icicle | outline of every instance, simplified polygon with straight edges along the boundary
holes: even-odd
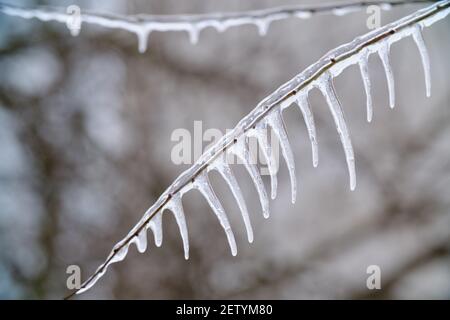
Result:
[[[225,31],[228,27],[222,20],[213,19],[211,22],[211,27],[215,28],[219,33],[221,33]]]
[[[258,171],[258,167],[251,161],[247,143],[244,136],[237,140],[235,144],[230,148],[231,153],[232,152],[243,161],[244,165],[250,176],[257,190],[262,208],[264,218],[268,218],[270,214],[269,209],[269,202],[264,185],[261,177]]]
[[[394,108],[395,104],[395,92],[394,81],[393,72],[390,64],[389,57],[389,44],[386,40],[382,42],[381,46],[378,50],[378,53],[383,65],[383,67],[385,71],[387,82],[389,94],[389,100],[390,108]]]
[[[138,38],[138,49],[140,53],[144,53],[147,49],[148,44],[148,40],[150,32],[150,30],[146,28],[142,28],[144,29],[139,29],[135,32]]]
[[[219,172],[219,173],[228,185],[239,207],[245,226],[247,234],[248,240],[251,244],[253,241],[253,231],[248,212],[247,207],[243,195],[236,179],[230,167],[224,158],[219,158],[210,166],[210,170],[215,170]]]
[[[162,223],[162,212],[159,212],[150,220],[149,225],[154,235],[154,239],[156,247],[160,247],[162,243],[163,238]]]
[[[314,117],[309,105],[307,93],[303,92],[300,92],[297,97],[297,104],[303,116],[307,129],[309,137],[311,143],[312,153],[312,158],[313,166],[317,168],[318,162],[318,147]]]
[[[199,35],[199,30],[197,26],[196,25],[192,25],[188,31],[191,44],[196,44],[198,43]]]
[[[326,72],[318,82],[318,86],[325,98],[331,112],[339,134],[344,150],[349,173],[350,185],[350,189],[354,190],[356,185],[355,162],[353,149],[348,130],[340,103],[336,95],[331,76],[329,72]]]
[[[270,21],[265,19],[258,19],[260,20],[255,20],[255,22],[254,22],[258,29],[259,35],[261,36],[265,36],[267,33],[268,29],[270,25]]]
[[[226,234],[228,240],[232,255],[236,256],[237,252],[237,248],[235,238],[225,211],[216,195],[213,190],[209,182],[206,171],[203,171],[196,177],[194,183],[194,187],[198,189],[202,194],[205,198],[210,206],[213,210],[217,217]]]
[[[272,150],[271,145],[268,140],[268,130],[267,125],[264,121],[260,121],[255,128],[249,131],[249,135],[256,137],[265,158],[270,176],[271,184],[271,198],[275,199],[277,195],[277,167],[276,160],[274,157]]]
[[[133,240],[133,241],[136,245],[138,251],[141,253],[145,252],[147,247],[147,232],[146,228],[143,228],[135,237]]]
[[[296,200],[297,187],[295,165],[294,158],[292,150],[289,142],[288,137],[282,117],[280,108],[277,108],[269,114],[267,118],[269,124],[272,128],[280,142],[282,154],[286,162],[290,177],[291,183],[291,200],[294,204]]]
[[[367,51],[362,54],[362,55],[358,63],[359,65],[361,75],[363,82],[366,95],[367,120],[370,123],[372,120],[373,114],[373,110],[371,94],[371,84],[369,75],[368,62],[368,53]]]
[[[181,198],[181,193],[176,193],[168,203],[165,208],[171,210],[176,220],[181,236],[183,244],[184,254],[186,260],[190,259],[189,258],[189,247],[188,232],[187,225],[183,208]]]
[[[420,54],[423,67],[424,71],[426,90],[426,96],[429,97],[431,96],[431,85],[430,64],[429,55],[425,44],[421,30],[421,28],[418,24],[414,27],[413,31],[414,30],[412,34],[415,42],[418,48]]]

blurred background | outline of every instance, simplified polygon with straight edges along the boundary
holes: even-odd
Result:
[[[21,19],[0,14],[0,298],[62,299],[68,293],[66,267],[73,264],[79,265],[85,280],[106,257],[114,244],[125,236],[146,210],[187,165],[177,165],[170,161],[173,146],[171,132],[182,127],[192,132],[195,121],[202,121],[203,129],[216,128],[225,133],[254,108],[259,101],[331,49],[367,32],[365,11],[342,16],[322,15],[307,20],[294,18],[273,23],[265,37],[260,37],[255,26],[234,27],[220,34],[214,29],[204,29],[196,46],[191,44],[186,33],[152,33],[147,53],[139,54],[135,34],[83,24],[79,37],[72,37],[64,24]],[[313,169],[307,131],[297,106],[283,112],[297,164],[299,191],[296,205],[290,204],[290,183],[285,164],[281,161],[278,198],[271,202],[271,218],[264,220],[253,184],[241,166],[233,166],[246,198],[255,232],[254,244],[248,244],[240,213],[225,183],[214,174],[212,182],[229,215],[238,245],[238,256],[232,257],[221,226],[201,195],[194,190],[183,197],[191,244],[190,260],[184,261],[181,238],[173,215],[164,215],[164,243],[159,249],[150,241],[146,254],[139,254],[132,248],[124,261],[113,265],[93,289],[75,299],[251,298],[255,299],[450,298],[450,101],[449,18],[423,31],[431,59],[432,97],[426,99],[423,72],[418,51],[411,37],[392,46],[391,57],[395,79],[397,102],[395,110],[389,110],[385,77],[379,58],[373,54],[369,60],[375,113],[371,124],[366,123],[365,94],[357,65],[347,69],[334,82],[342,103],[356,153],[357,189],[349,192],[346,163],[333,120],[319,91],[309,95],[317,126],[320,159],[318,168]],[[157,0],[147,1],[14,1],[18,5],[50,4],[63,7],[74,3],[85,9],[124,14],[170,14],[238,11],[290,4],[312,3],[308,1],[243,1]],[[381,14],[381,24],[389,23],[426,5],[406,5]],[[381,290],[366,289],[367,269],[371,264],[381,267]]]

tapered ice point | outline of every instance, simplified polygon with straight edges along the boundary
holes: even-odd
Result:
[[[305,92],[300,92],[297,96],[297,104],[301,112],[306,125],[307,130],[311,145],[312,153],[312,158],[313,166],[317,168],[319,159],[318,156],[318,146],[316,130],[313,113],[312,112],[309,105],[307,93]]]
[[[253,231],[248,211],[242,192],[236,179],[231,169],[231,168],[223,157],[217,158],[212,165],[210,170],[217,170],[222,177],[226,182],[231,190],[241,212],[242,217],[244,222],[247,234],[248,240],[251,244],[253,241]]]
[[[390,46],[388,42],[387,41],[383,41],[378,51],[379,56],[382,62],[382,63],[386,76],[389,94],[389,100],[390,108],[394,108],[395,104],[395,93],[394,78],[392,68],[390,63],[389,54]]]
[[[152,219],[149,223],[149,226],[152,231],[154,235],[154,239],[156,247],[160,247],[162,244],[163,237],[162,224],[162,212],[158,212]]]
[[[354,153],[348,130],[340,103],[335,92],[335,91],[330,73],[327,70],[318,81],[318,86],[325,98],[329,107],[331,113],[335,122],[344,151],[348,168],[350,185],[350,189],[353,191],[356,186],[355,161],[354,157]]]
[[[361,75],[363,82],[366,95],[366,103],[367,121],[370,123],[372,120],[373,114],[373,110],[371,92],[371,84],[369,75],[368,62],[368,53],[367,51],[362,54],[360,59],[358,63],[360,69]]]
[[[233,153],[243,161],[244,166],[249,174],[257,190],[259,197],[263,213],[264,218],[268,219],[270,214],[269,207],[269,202],[262,178],[261,177],[258,168],[251,157],[248,148],[247,142],[245,136],[243,136],[235,142],[235,144],[229,149]]]
[[[428,52],[422,34],[420,25],[416,25],[415,24],[413,33],[412,33],[414,41],[416,44],[420,54],[423,68],[424,70],[425,83],[426,89],[426,96],[429,97],[431,96],[431,82],[430,61]]]
[[[166,209],[169,209],[173,214],[176,220],[180,233],[182,239],[185,259],[189,259],[189,247],[188,232],[187,225],[181,199],[181,194],[179,193],[174,195],[167,205],[166,204]]]
[[[282,117],[280,108],[278,107],[267,116],[267,120],[272,129],[279,140],[282,154],[286,162],[291,182],[291,200],[294,204],[296,200],[297,186],[295,164],[293,153],[290,145],[288,137]]]
[[[191,44],[197,44],[199,39],[199,28],[197,26],[193,25],[188,31],[189,37]]]
[[[270,25],[270,21],[263,19],[259,19],[255,21],[255,25],[257,26],[259,35],[261,36],[265,36],[266,35]]]
[[[226,234],[232,255],[235,256],[237,255],[237,248],[235,238],[225,211],[215,193],[210,185],[209,180],[205,171],[203,171],[196,177],[194,183],[194,187],[198,189],[202,194],[214,212]]]
[[[140,29],[136,31],[136,34],[138,38],[138,49],[140,53],[145,53],[146,49],[147,50],[149,34],[150,34],[150,30],[143,28],[145,29]]]
[[[271,185],[271,199],[275,199],[277,195],[277,167],[276,160],[273,154],[271,145],[268,140],[268,129],[267,125],[263,120],[252,130],[250,130],[250,134],[256,137],[266,161],[268,169],[270,175]]]
[[[147,232],[146,228],[143,228],[138,234],[135,238],[135,243],[138,251],[141,253],[145,252],[147,247]]]

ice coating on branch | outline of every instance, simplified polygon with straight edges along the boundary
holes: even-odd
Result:
[[[313,166],[317,168],[318,162],[318,145],[314,117],[309,104],[308,99],[308,92],[300,91],[297,95],[297,104],[301,112],[306,125],[307,130],[311,145],[312,153],[312,158]]]
[[[389,102],[390,108],[394,108],[395,104],[395,95],[394,78],[392,69],[389,58],[390,44],[388,41],[384,40],[385,41],[382,41],[381,45],[378,50],[378,53],[382,63],[386,76],[389,94]]]
[[[286,162],[291,182],[291,200],[294,204],[296,200],[297,187],[295,166],[294,157],[289,141],[288,137],[282,117],[280,108],[276,107],[274,111],[269,114],[266,119],[279,140],[282,154]]]
[[[115,249],[116,253],[115,254],[111,259],[109,263],[110,264],[118,262],[124,260],[128,252],[129,245],[126,245],[126,244],[120,248]]]
[[[241,212],[242,217],[244,222],[247,234],[248,240],[251,244],[253,241],[253,231],[247,208],[246,203],[241,190],[237,181],[229,165],[223,157],[219,157],[219,158],[215,160],[208,170],[214,170],[218,171],[229,187],[236,201]]]
[[[212,27],[221,32],[231,27],[252,24],[256,25],[261,36],[265,36],[271,22],[286,19],[291,17],[308,18],[315,14],[331,13],[339,16],[366,8],[368,4],[349,1],[350,2],[339,3],[283,6],[267,9],[238,12],[221,13],[169,15],[149,15],[145,14],[129,15],[94,13],[87,10],[81,9],[78,17],[80,27],[82,23],[98,25],[108,28],[125,30],[137,34],[139,52],[143,53],[147,50],[148,36],[150,32],[184,31],[188,33],[191,43],[197,43],[199,34],[204,28]],[[42,6],[33,8],[29,8],[8,4],[0,4],[0,12],[10,15],[27,19],[36,18],[42,21],[56,21],[67,24],[73,20],[73,16],[67,13],[64,7],[57,8]],[[379,1],[380,9],[388,10],[392,1]],[[80,29],[70,29],[71,33],[78,33]]]
[[[230,152],[234,153],[237,157],[241,159],[255,186],[257,190],[259,197],[264,217],[268,218],[270,214],[269,207],[269,202],[262,178],[261,178],[258,167],[256,165],[250,155],[245,135],[239,138],[230,149]]]
[[[76,293],[76,294],[80,294],[88,290],[93,287],[100,278],[105,274],[107,270],[107,266],[101,265],[96,271],[93,276],[90,277]]]
[[[366,104],[367,120],[369,123],[372,121],[373,113],[373,109],[371,93],[371,85],[368,66],[368,60],[369,54],[367,50],[365,50],[362,54],[358,63],[366,95]]]
[[[343,16],[350,13],[360,10],[360,6],[359,8],[356,4],[355,6],[351,6],[340,8],[333,9],[333,14],[337,16]]]
[[[237,252],[237,248],[235,238],[232,230],[227,216],[224,209],[216,195],[211,186],[206,172],[204,171],[195,178],[194,184],[194,188],[198,189],[202,194],[205,198],[217,217],[220,223],[226,234],[232,255],[236,256]]]
[[[295,16],[302,19],[308,19],[313,15],[311,11],[297,11],[299,12],[295,13]]]
[[[356,181],[355,166],[354,153],[347,126],[344,117],[343,111],[334,89],[331,76],[329,72],[325,72],[317,82],[318,86],[325,98],[336,125],[337,129],[345,154],[348,168],[350,184],[350,189],[354,190],[356,186]]]
[[[154,235],[154,239],[156,247],[160,247],[162,244],[163,239],[162,220],[162,212],[158,212],[150,221],[148,226],[149,226],[152,231]]]
[[[421,30],[421,26],[419,25],[415,25],[417,26],[413,26],[414,30],[412,34],[414,41],[416,44],[420,54],[423,68],[424,69],[424,73],[426,89],[426,96],[429,97],[431,96],[431,84],[430,63],[429,56],[423,37]]]
[[[114,263],[119,262],[124,260],[128,252],[129,244],[125,244],[120,248],[117,249],[116,253],[112,257],[108,264],[108,265]]]
[[[268,140],[268,129],[266,121],[260,121],[253,129],[249,130],[248,135],[256,137],[260,147],[266,160],[267,165],[270,176],[271,184],[271,199],[275,199],[277,195],[277,167],[276,160],[273,154],[271,145]]]
[[[147,226],[148,219],[152,219],[173,195],[179,193],[183,194],[192,188],[192,180],[198,176],[210,163],[211,158],[215,158],[218,152],[222,152],[229,149],[233,142],[239,140],[253,128],[263,122],[256,119],[264,120],[265,112],[270,106],[286,105],[291,104],[296,100],[295,93],[309,85],[310,80],[314,86],[320,83],[323,88],[333,87],[325,84],[322,71],[328,69],[328,81],[331,82],[331,78],[336,76],[350,65],[358,64],[361,56],[359,48],[365,47],[372,53],[377,53],[381,39],[388,39],[390,44],[394,43],[408,36],[413,35],[413,27],[417,25],[428,27],[450,15],[450,0],[435,3],[426,8],[417,11],[388,25],[372,31],[334,49],[326,54],[321,58],[303,71],[282,85],[258,104],[255,109],[242,119],[233,130],[229,132],[210,148],[215,152],[204,153],[191,167],[180,174],[147,211],[138,223],[125,238],[120,241],[114,248],[122,246],[128,247],[142,226]],[[113,250],[108,256],[105,262],[84,282],[79,290],[74,292],[78,294],[84,292],[93,286],[98,279],[102,277],[116,252]],[[337,99],[333,90],[324,90],[333,94],[325,96],[332,102]],[[322,74],[318,82],[315,76]],[[333,117],[340,112],[332,111]],[[328,68],[334,58],[336,62]],[[329,105],[331,110],[337,107]],[[122,250],[118,255],[123,255]],[[0,10],[4,10],[0,4]],[[339,110],[341,106],[337,105]]]
[[[183,208],[181,199],[181,195],[180,193],[173,196],[166,206],[165,209],[172,211],[177,223],[179,229],[183,244],[184,255],[186,260],[189,259],[189,247],[188,232],[187,225]]]

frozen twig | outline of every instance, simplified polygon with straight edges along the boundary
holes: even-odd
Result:
[[[431,2],[427,0],[412,0],[406,1],[390,0],[378,1],[356,1],[306,5],[296,5],[279,7],[267,9],[238,12],[183,15],[149,15],[145,14],[129,15],[106,14],[81,10],[78,15],[77,28],[81,27],[82,23],[99,25],[106,28],[121,29],[137,34],[140,52],[146,51],[149,36],[151,32],[181,31],[187,32],[192,43],[196,43],[202,30],[209,27],[214,28],[221,33],[231,27],[246,25],[255,25],[261,35],[265,35],[272,22],[292,17],[308,18],[316,14],[329,14],[342,15],[352,12],[361,10],[371,5],[378,5],[381,9],[388,10],[394,6]],[[44,21],[55,21],[66,24],[70,23],[74,17],[72,12],[66,8],[44,7],[24,7],[0,2],[0,11],[7,15],[30,19],[34,18]],[[78,35],[78,30],[73,35]]]

